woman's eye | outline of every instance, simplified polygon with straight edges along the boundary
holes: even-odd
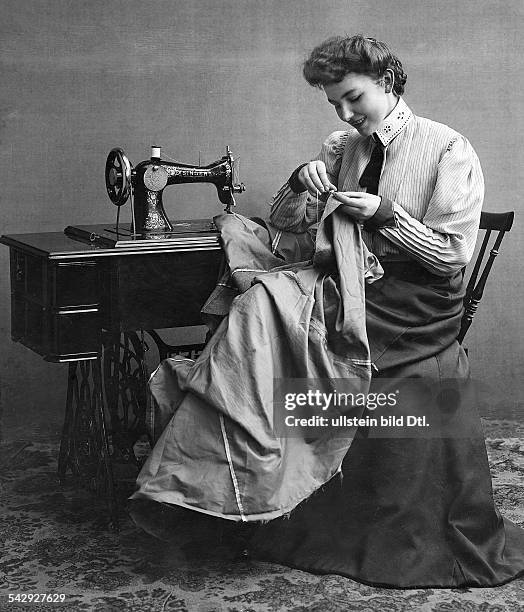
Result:
[[[361,98],[362,94],[359,95],[349,100],[349,102],[353,103],[354,102],[355,102]]]

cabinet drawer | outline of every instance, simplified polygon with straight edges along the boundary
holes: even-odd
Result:
[[[90,311],[64,312],[52,313],[48,320],[50,344],[45,359],[52,361],[59,361],[70,356],[90,354],[99,352],[101,344],[100,315],[98,309]]]
[[[85,306],[99,304],[99,265],[94,261],[80,261],[78,262],[57,262],[51,268],[51,285],[53,289],[51,300],[51,305],[55,308],[60,308],[74,306]]]
[[[22,298],[13,294],[12,305],[12,338],[41,355],[48,361],[59,361],[78,356],[78,358],[92,356],[100,350],[101,342],[101,318],[98,306],[92,309],[65,311],[52,311],[37,303]]]
[[[101,327],[99,273],[100,263],[91,260],[55,261],[35,254],[11,249],[11,280],[12,284],[11,317],[12,338],[43,356],[46,360],[57,361],[91,356],[100,350]]]

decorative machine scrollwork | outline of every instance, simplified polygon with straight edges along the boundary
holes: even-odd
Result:
[[[164,341],[156,331],[152,330],[147,330],[147,334],[153,339],[157,347],[159,356],[159,361],[161,361],[176,354],[185,357],[196,360],[203,350],[203,349],[209,338],[207,336],[205,343],[198,343],[179,345],[172,345]]]
[[[101,376],[100,358],[94,360],[70,361],[66,411],[58,462],[58,473],[60,481],[64,482],[68,468],[81,483],[95,492],[96,496],[105,498],[109,507],[111,526],[117,530],[119,526],[112,465],[106,432]]]
[[[138,332],[103,332],[101,355],[95,359],[70,362],[66,410],[58,464],[59,479],[63,482],[69,468],[78,481],[94,491],[97,496],[105,498],[109,507],[110,523],[115,530],[119,529],[118,508],[113,470],[125,464],[132,467],[133,479],[147,453],[137,453],[138,441],[147,437],[150,446],[152,429],[146,426],[154,408],[153,401],[148,392],[148,368],[146,362],[146,353],[149,349],[145,336],[146,332],[157,346],[159,361],[177,353],[196,360],[205,344],[194,344],[175,346],[165,343],[155,330]]]
[[[106,333],[103,342],[103,366],[105,391],[110,420],[109,438],[111,442],[112,452],[114,460],[122,459],[127,462],[140,466],[140,458],[135,455],[135,444],[143,435],[148,433],[145,425],[149,398],[147,388],[148,372],[145,356],[148,347],[143,336],[132,331],[121,333]]]

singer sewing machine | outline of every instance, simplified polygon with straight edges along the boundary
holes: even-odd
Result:
[[[107,192],[111,201],[118,207],[117,219],[114,227],[86,226],[69,226],[64,230],[68,236],[82,240],[87,240],[95,245],[120,247],[133,246],[151,246],[150,240],[165,244],[180,241],[181,238],[190,239],[190,234],[200,234],[215,229],[210,220],[185,220],[172,223],[165,212],[163,204],[163,191],[169,185],[189,183],[211,183],[215,185],[220,202],[225,205],[225,211],[229,213],[235,204],[234,194],[243,192],[245,188],[243,183],[235,182],[237,169],[230,148],[226,146],[226,155],[214,162],[205,166],[187,164],[174,161],[161,160],[161,147],[152,146],[151,158],[141,162],[133,168],[123,150],[119,148],[111,149],[107,159],[105,169],[105,180]],[[129,199],[131,203],[131,222],[129,226],[120,225],[119,210]]]
[[[153,147],[151,157],[133,168],[123,151],[117,148],[110,152],[105,165],[105,183],[110,200],[117,206],[116,223],[67,227],[64,231],[0,236],[0,242],[10,247],[11,273],[11,337],[52,363],[69,363],[68,386],[63,430],[58,465],[59,478],[63,481],[68,470],[108,500],[112,526],[118,526],[118,507],[113,480],[113,463],[122,458],[135,467],[139,462],[134,445],[151,427],[147,389],[148,369],[146,353],[150,364],[175,353],[195,358],[203,348],[201,308],[214,288],[222,270],[223,258],[218,232],[211,219],[169,220],[163,207],[162,194],[166,186],[187,183],[213,183],[227,213],[235,206],[234,194],[244,192],[244,185],[235,181],[236,168],[229,146],[224,157],[206,166],[193,165],[161,160],[160,147]],[[190,343],[171,345],[157,331],[168,328],[192,328],[199,336]],[[131,203],[131,223],[120,224],[120,209],[129,199]],[[152,349],[158,348],[158,359]]]

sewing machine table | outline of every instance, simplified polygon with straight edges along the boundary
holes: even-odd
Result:
[[[144,356],[143,330],[149,330],[163,357],[166,347],[154,329],[201,325],[200,309],[216,284],[222,264],[222,254],[218,233],[207,232],[200,242],[194,234],[187,243],[179,239],[173,244],[151,240],[149,245],[131,245],[120,248],[105,248],[72,239],[61,232],[1,236],[0,242],[10,247],[11,291],[11,337],[49,361],[70,364],[65,416],[58,465],[59,478],[63,480],[68,470],[108,498],[112,525],[118,529],[118,517],[113,478],[112,458],[118,447],[131,456],[133,443],[145,430],[147,395],[146,388],[147,374]],[[94,233],[100,232],[105,226],[92,226]],[[181,349],[198,350],[198,345],[189,345]]]

